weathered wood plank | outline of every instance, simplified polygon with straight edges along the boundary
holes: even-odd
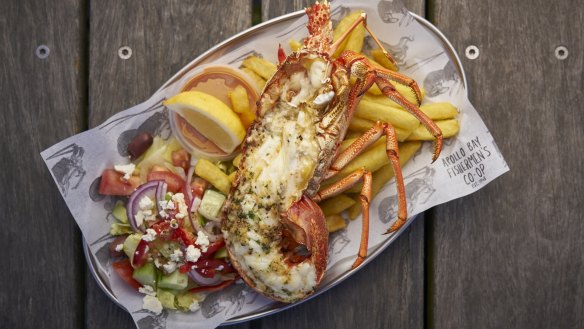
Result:
[[[82,18],[83,2],[78,0],[54,1],[25,1],[3,2],[0,6],[0,101],[2,108],[0,119],[4,140],[0,143],[1,165],[0,186],[2,186],[0,211],[3,215],[3,227],[0,231],[0,248],[3,252],[2,261],[3,274],[0,283],[0,326],[6,328],[79,328],[83,321],[83,258],[80,246],[80,233],[39,154],[44,149],[82,129],[85,121],[83,117],[84,79],[82,68],[86,60],[82,51],[82,37],[86,31]],[[42,44],[47,46],[43,55],[49,55],[44,60],[35,55],[35,49]],[[62,158],[71,157],[70,153],[54,159],[53,166]]]
[[[89,84],[89,126],[95,126],[113,114],[147,99],[161,85],[181,68],[201,53],[223,40],[251,26],[251,1],[222,1],[220,6],[216,1],[203,1],[189,2],[168,0],[162,1],[111,1],[91,1]],[[133,326],[130,316],[107,299],[88,275],[86,310],[86,320],[87,328],[127,328]],[[118,57],[118,49],[123,46],[129,46],[132,51],[131,57],[125,60]]]
[[[370,264],[338,286],[312,300],[286,311],[259,320],[254,324],[266,328],[368,328],[372,327],[383,328],[423,328],[424,319],[424,223],[421,215],[414,224],[391,246]],[[313,1],[276,1],[264,0],[262,6],[262,15],[264,20],[312,5]],[[405,1],[410,10],[422,15],[424,14],[424,1]]]
[[[584,326],[584,303],[581,297],[584,293],[584,239],[584,162],[581,152],[584,147],[584,113],[579,105],[584,103],[582,71],[584,67],[584,40],[581,32],[584,21],[584,9],[578,1],[563,0],[552,2],[540,0],[527,2],[442,1],[434,0],[432,16],[436,24],[449,38],[462,56],[470,87],[470,97],[491,130],[512,171],[476,194],[437,208],[429,231],[431,254],[431,325],[436,328],[575,328]],[[465,47],[476,44],[480,51],[479,57],[472,61],[464,58]],[[568,59],[561,61],[554,56],[555,47],[565,45],[569,52]]]

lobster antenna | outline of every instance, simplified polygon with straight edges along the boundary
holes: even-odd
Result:
[[[386,58],[388,58],[393,65],[397,67],[397,62],[393,58],[387,51],[372,31],[371,31],[366,23],[367,22],[364,22],[364,26],[365,28],[378,46],[382,51]]]
[[[366,13],[361,13],[361,14],[358,19],[354,21],[352,25],[340,36],[338,40],[333,43],[329,49],[329,55],[331,55],[335,53],[337,49],[342,43],[357,26],[361,23],[366,21],[366,17],[367,17]],[[367,27],[366,23],[365,25],[364,23],[365,27]]]

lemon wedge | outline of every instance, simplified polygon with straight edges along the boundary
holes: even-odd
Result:
[[[165,101],[164,104],[169,110],[176,112],[203,135],[218,146],[223,151],[229,154],[233,152],[241,143],[245,136],[245,130],[239,118],[227,105],[217,98],[209,94],[197,91],[188,91],[177,94]]]

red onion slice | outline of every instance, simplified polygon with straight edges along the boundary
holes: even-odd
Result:
[[[213,278],[207,278],[198,273],[195,269],[193,269],[188,272],[188,276],[195,282],[201,286],[211,286],[217,284],[223,280],[221,280],[221,276],[220,274],[216,274]]]
[[[138,225],[136,221],[136,215],[140,209],[139,204],[143,197],[148,196],[154,203],[156,199],[156,193],[158,186],[162,181],[150,181],[140,186],[132,193],[126,206],[126,210],[129,223],[135,232],[145,232],[143,225]]]
[[[156,190],[156,205],[158,209],[160,201],[164,201],[167,191],[167,187],[168,187],[167,183],[163,181],[158,181],[160,182],[157,187]]]

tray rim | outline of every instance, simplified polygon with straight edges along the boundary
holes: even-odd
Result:
[[[369,255],[361,266],[356,269],[351,269],[344,272],[327,283],[326,285],[318,287],[315,293],[303,300],[293,304],[277,303],[269,304],[265,308],[255,312],[241,315],[231,318],[221,324],[220,326],[237,324],[260,318],[280,312],[310,300],[327,291],[343,281],[361,269],[374,259],[398,238],[420,214],[409,218],[405,225],[397,232],[381,243],[373,249],[369,248]],[[295,12],[289,13],[256,25],[229,38],[206,51],[186,65],[158,89],[154,94],[157,94],[177,80],[216,52],[228,46],[233,42],[261,30],[266,26],[288,20],[297,18],[305,14],[304,10],[300,10]],[[468,87],[466,75],[459,56],[450,42],[442,32],[429,21],[415,13],[409,11],[409,14],[419,23],[430,32],[434,34],[443,45],[444,49],[448,51],[448,56],[452,59],[455,64],[467,97],[468,97]],[[84,237],[82,237],[82,243],[84,255],[91,274],[100,288],[109,298],[113,302],[125,311],[129,312],[118,300],[98,271],[94,258]]]

